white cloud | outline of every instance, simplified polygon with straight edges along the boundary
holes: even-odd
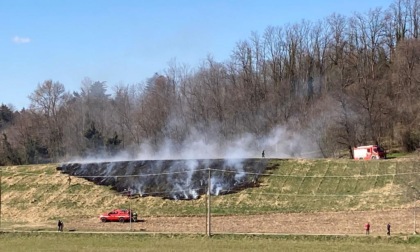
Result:
[[[22,44],[31,42],[31,39],[27,37],[22,37],[16,36],[14,37],[13,37],[12,41],[17,44]]]

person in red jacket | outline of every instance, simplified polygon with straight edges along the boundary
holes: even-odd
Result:
[[[370,224],[368,221],[365,225],[365,229],[366,235],[369,235],[370,231]]]

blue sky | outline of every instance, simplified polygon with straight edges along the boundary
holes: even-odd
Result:
[[[324,18],[335,12],[348,16],[355,12],[366,13],[369,9],[377,7],[387,8],[394,0],[229,0],[0,0],[0,103],[11,104],[18,110],[29,105],[28,97],[36,88],[38,84],[49,79],[61,82],[68,91],[78,91],[85,76],[95,81],[106,81],[109,88],[119,83],[132,84],[144,81],[157,72],[162,73],[172,59],[179,63],[194,67],[198,66],[202,60],[211,55],[218,61],[229,60],[231,52],[238,41],[248,39],[253,31],[262,34],[268,26],[282,26],[286,24],[299,22],[303,19],[314,21]]]

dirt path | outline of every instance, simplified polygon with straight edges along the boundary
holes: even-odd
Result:
[[[368,220],[371,224],[371,235],[385,235],[387,222],[391,223],[391,227],[392,234],[412,234],[414,230],[414,217],[412,209],[396,209],[395,210],[373,211],[337,212],[305,213],[274,214],[243,216],[212,216],[211,221],[211,230],[215,233],[270,233],[293,234],[364,234],[364,225]],[[101,223],[98,218],[94,218],[77,220],[65,220],[64,230],[90,231],[103,231],[107,232],[116,231],[129,231],[131,226],[132,231],[139,232],[177,232],[206,233],[206,217],[202,217],[152,217],[142,218],[138,223]],[[19,226],[14,224],[11,228],[25,229],[32,230],[55,229],[56,225],[55,221],[50,221],[46,223],[40,223],[34,222],[30,224],[26,224]],[[416,222],[420,223],[420,217],[418,217]]]

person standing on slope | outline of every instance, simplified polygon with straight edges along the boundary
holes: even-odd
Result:
[[[366,235],[369,235],[370,231],[370,224],[368,221],[365,225],[365,231]]]
[[[61,232],[63,231],[63,227],[64,225],[62,221],[60,220],[58,220],[58,231]]]

